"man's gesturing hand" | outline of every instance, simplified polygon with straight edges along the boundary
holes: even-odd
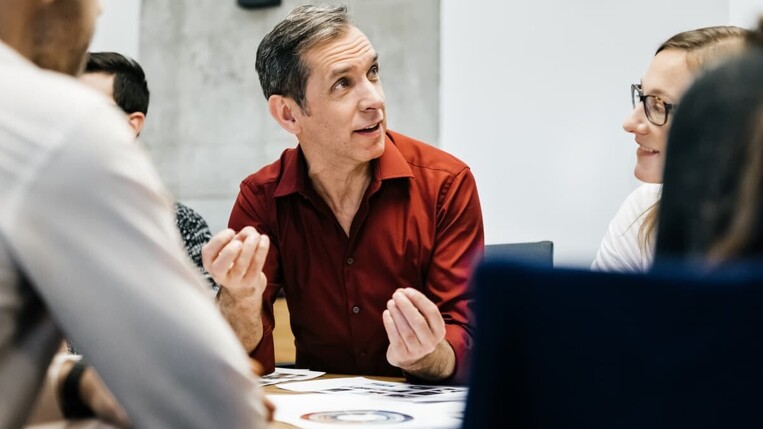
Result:
[[[215,235],[202,249],[202,259],[205,269],[211,274],[215,281],[226,289],[229,294],[236,296],[249,295],[255,292],[262,293],[267,285],[267,279],[262,270],[269,250],[269,240],[267,236],[260,234],[252,227],[245,227],[236,235],[232,229],[224,230]]]
[[[455,355],[452,348],[445,339],[445,323],[437,306],[419,291],[411,288],[397,290],[388,302],[387,307],[383,314],[383,321],[390,343],[387,353],[387,359],[391,364],[419,377],[435,380],[446,378],[453,373],[455,366]]]

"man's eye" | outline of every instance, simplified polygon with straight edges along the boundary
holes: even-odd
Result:
[[[369,71],[369,75],[372,76],[378,76],[379,72],[379,67],[380,66],[376,65],[372,67],[371,68]]]
[[[334,88],[337,89],[343,89],[349,86],[349,80],[345,78],[342,78],[335,83]]]

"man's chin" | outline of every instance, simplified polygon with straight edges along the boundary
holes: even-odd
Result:
[[[84,71],[86,63],[86,51],[79,51],[75,53],[69,50],[69,55],[63,55],[59,53],[52,55],[48,52],[41,52],[29,59],[38,66],[43,69],[65,74],[76,77],[80,75]]]

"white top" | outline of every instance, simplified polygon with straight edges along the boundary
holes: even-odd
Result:
[[[144,152],[136,145],[123,116],[101,96],[68,76],[41,70],[0,41],[0,249],[0,428],[22,427],[64,331],[90,361],[139,428],[262,428],[262,406],[246,353],[208,295],[206,286],[184,252],[175,223],[171,200]]]
[[[649,208],[659,200],[661,191],[661,184],[642,184],[628,196],[609,225],[608,231],[603,239],[591,268],[598,271],[637,272],[644,272],[651,268],[654,254],[654,240],[651,241],[651,246],[643,250],[639,239],[639,231]]]

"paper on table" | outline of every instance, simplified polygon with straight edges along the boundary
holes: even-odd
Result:
[[[293,381],[307,380],[315,378],[325,374],[325,372],[314,371],[299,369],[278,368],[277,366],[274,372],[260,377],[260,386],[264,386],[286,382]]]
[[[376,396],[394,400],[404,400],[408,402],[433,402],[456,401],[465,401],[469,389],[462,387],[417,385],[398,382],[388,382],[373,380],[362,377],[352,377],[283,384],[278,386],[282,389],[299,392],[309,392],[371,396]]]
[[[299,428],[308,429],[323,429],[334,426],[346,429],[357,429],[381,426],[388,428],[415,429],[458,429],[463,423],[464,402],[448,402],[427,404],[402,402],[367,396],[343,396],[339,402],[335,395],[319,394],[285,395],[272,394],[267,397],[276,407],[275,420],[288,423]]]

